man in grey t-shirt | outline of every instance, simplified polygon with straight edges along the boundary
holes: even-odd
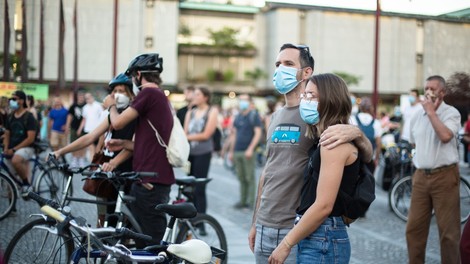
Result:
[[[274,75],[273,82],[277,91],[284,95],[286,103],[284,107],[274,113],[268,129],[267,138],[267,161],[259,181],[257,199],[253,219],[253,224],[249,234],[249,246],[255,255],[256,263],[268,263],[268,259],[272,252],[282,241],[284,237],[293,226],[295,217],[295,211],[299,204],[304,169],[307,164],[309,150],[313,145],[313,140],[305,137],[306,123],[302,121],[299,111],[300,96],[304,91],[306,82],[313,72],[314,66],[314,60],[309,51],[309,47],[301,45],[284,44],[281,48],[276,60],[276,71]],[[333,148],[342,143],[354,140],[366,159],[370,161],[372,154],[372,147],[369,141],[357,127],[350,125],[337,125],[329,128],[323,133],[320,139],[320,145],[329,148]],[[296,250],[292,250],[285,263],[296,263]]]

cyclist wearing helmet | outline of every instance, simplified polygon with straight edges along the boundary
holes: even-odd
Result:
[[[160,88],[162,81],[160,75],[163,70],[163,60],[157,53],[150,53],[137,56],[131,61],[125,74],[132,77],[133,87],[136,97],[131,106],[119,114],[116,107],[116,100],[108,95],[103,105],[109,109],[111,125],[118,129],[132,121],[138,119],[135,132],[135,138],[133,146],[133,170],[144,172],[157,172],[159,177],[144,177],[142,183],[133,183],[130,191],[132,196],[136,197],[137,202],[131,204],[131,209],[142,228],[144,233],[153,237],[151,244],[159,243],[163,236],[166,225],[166,215],[158,212],[154,209],[157,204],[166,204],[169,200],[170,187],[175,181],[173,170],[166,157],[165,149],[158,143],[153,130],[148,123],[147,119],[156,128],[164,140],[168,144],[173,124],[172,110],[168,99]],[[120,140],[110,140],[107,145],[121,148],[124,141]]]
[[[115,129],[111,127],[108,119],[104,119],[95,129],[83,136],[77,139],[70,144],[54,152],[54,155],[58,158],[68,153],[83,149],[97,141],[104,134],[105,140],[118,139],[132,140],[135,128],[136,120],[131,122],[121,129]],[[128,77],[121,73],[114,78],[109,83],[109,88],[110,96],[117,98],[116,101],[118,112],[122,112],[127,108],[134,97],[132,90],[132,82]],[[109,161],[103,164],[102,169],[107,171],[111,171],[116,169],[122,172],[128,171],[132,171],[132,160],[128,158],[133,154],[126,150],[113,152],[105,148],[103,148],[104,155],[110,157]],[[114,205],[106,207],[98,205],[98,214],[100,220],[104,220],[105,209],[110,213],[114,212]]]

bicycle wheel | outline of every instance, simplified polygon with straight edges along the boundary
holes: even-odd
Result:
[[[468,182],[468,181],[461,177],[460,178],[460,205],[461,219],[461,223],[465,223],[467,221],[470,214],[470,186]]]
[[[391,207],[394,213],[401,219],[406,222],[408,218],[408,215],[411,201],[412,185],[412,180],[411,176],[405,176],[394,184],[391,191],[389,195],[389,199]]]
[[[181,222],[181,225],[176,238],[176,243],[180,243],[186,240],[193,239],[198,239],[202,240],[212,247],[218,249],[225,250],[225,258],[222,260],[213,255],[212,263],[221,263],[226,264],[228,259],[228,250],[226,238],[225,234],[221,226],[216,219],[211,216],[206,214],[198,213],[198,215],[194,218],[186,220]]]
[[[0,220],[1,220],[8,216],[15,208],[17,197],[16,185],[13,180],[9,177],[2,173],[0,173]]]
[[[40,173],[37,179],[34,190],[37,193],[41,196],[45,198],[54,200],[60,204],[62,204],[64,189],[66,188],[67,178],[64,173],[55,167],[50,167],[52,168],[48,168]],[[74,186],[70,185],[67,191],[67,196],[73,196],[73,187]],[[69,205],[70,201],[66,201],[65,205]]]
[[[48,220],[41,218],[33,221],[27,224],[20,229],[11,240],[7,247],[4,257],[5,263],[13,264],[16,263],[67,263],[73,251],[74,245],[72,237],[68,231],[63,235],[57,235],[56,222],[52,220]]]

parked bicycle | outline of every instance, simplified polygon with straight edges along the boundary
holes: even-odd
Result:
[[[106,215],[103,226],[107,227],[110,219],[117,219],[116,228],[122,227],[126,227],[141,234],[142,230],[126,204],[136,200],[132,197],[124,194],[124,186],[126,181],[139,180],[139,176],[152,176],[156,173],[143,173],[129,172],[123,173],[115,172],[87,171],[87,168],[97,166],[92,164],[83,168],[69,168],[67,164],[58,164],[54,157],[50,155],[49,160],[55,164],[59,170],[63,171],[67,176],[66,189],[70,186],[74,175],[80,174],[95,179],[106,179],[112,182],[115,187],[119,190],[114,213]],[[214,248],[219,248],[225,257],[227,246],[225,235],[221,226],[213,217],[203,214],[199,214],[193,219],[178,219],[173,222],[171,235],[164,239],[173,243],[180,243],[187,239],[198,238],[204,241]],[[48,228],[55,223],[48,221],[51,219],[38,219],[28,224],[17,232],[7,248],[9,255],[20,255],[24,253],[23,248],[39,248],[37,243],[44,244],[49,244],[49,249],[54,249],[56,244],[61,245],[65,243],[63,237],[52,236]],[[178,189],[178,194],[174,202],[176,204],[192,201],[192,193],[196,184],[205,184],[211,179],[197,179],[194,177],[186,177],[181,179],[177,179]],[[61,206],[65,205],[65,201],[72,201],[90,203],[110,204],[109,202],[95,201],[97,200],[70,197],[66,191],[63,197]],[[226,258],[220,258],[220,252],[214,255],[213,263],[226,263]],[[135,240],[127,240],[123,243],[129,248],[136,248]],[[205,234],[201,234],[198,229],[203,224],[205,228]],[[38,232],[43,233],[45,228],[45,234],[37,234]],[[66,254],[63,251],[61,255]]]
[[[52,199],[57,198],[57,194],[61,192],[64,188],[65,179],[62,173],[61,173],[54,167],[49,166],[44,162],[40,156],[40,154],[50,148],[48,142],[36,142],[34,145],[35,154],[30,161],[32,163],[31,170],[31,190],[42,195]],[[0,154],[0,221],[6,217],[12,212],[16,212],[16,203],[18,198],[21,197],[20,189],[23,184],[22,180],[17,176],[12,167],[10,167],[4,162],[6,158],[3,154]],[[72,194],[72,188],[68,191]]]
[[[184,263],[188,261],[192,263],[209,263],[212,256],[211,247],[199,240],[191,240],[181,244],[173,244],[162,241],[161,245],[153,246],[138,250],[128,248],[120,243],[108,244],[108,237],[119,238],[118,242],[122,239],[139,239],[150,241],[151,237],[123,228],[108,227],[104,228],[90,228],[84,218],[72,216],[69,206],[60,211],[60,206],[52,200],[43,198],[31,192],[29,196],[41,206],[41,218],[48,221],[47,225],[37,227],[36,229],[45,231],[46,235],[60,241],[46,244],[43,238],[42,243],[35,249],[34,253],[24,254],[12,254],[8,249],[5,253],[5,262],[10,263],[66,263],[70,258],[70,263],[79,263],[82,258],[89,263],[100,260],[100,263],[125,263],[130,262],[167,263]],[[173,219],[177,217],[191,217],[197,213],[193,205],[188,203],[184,203],[176,205],[167,205],[167,210],[171,215]],[[170,222],[164,238],[168,236],[171,231]]]
[[[408,215],[411,202],[412,186],[412,176],[415,170],[415,169],[412,163],[412,151],[411,147],[401,146],[401,163],[399,173],[395,179],[389,192],[389,203],[392,210],[399,218],[406,222],[408,219]],[[470,215],[470,183],[462,177],[460,177],[460,199],[461,223],[465,223],[468,219]]]

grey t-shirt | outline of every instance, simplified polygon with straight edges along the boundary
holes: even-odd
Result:
[[[313,146],[313,139],[305,137],[306,129],[306,123],[301,119],[298,106],[296,107],[284,107],[273,114],[271,120],[267,135],[267,159],[264,171],[264,184],[261,191],[261,199],[257,217],[257,223],[266,226],[273,228],[291,228],[294,223],[296,209],[299,205],[300,201],[300,193],[303,182],[303,172],[307,164],[308,158],[308,150]]]

